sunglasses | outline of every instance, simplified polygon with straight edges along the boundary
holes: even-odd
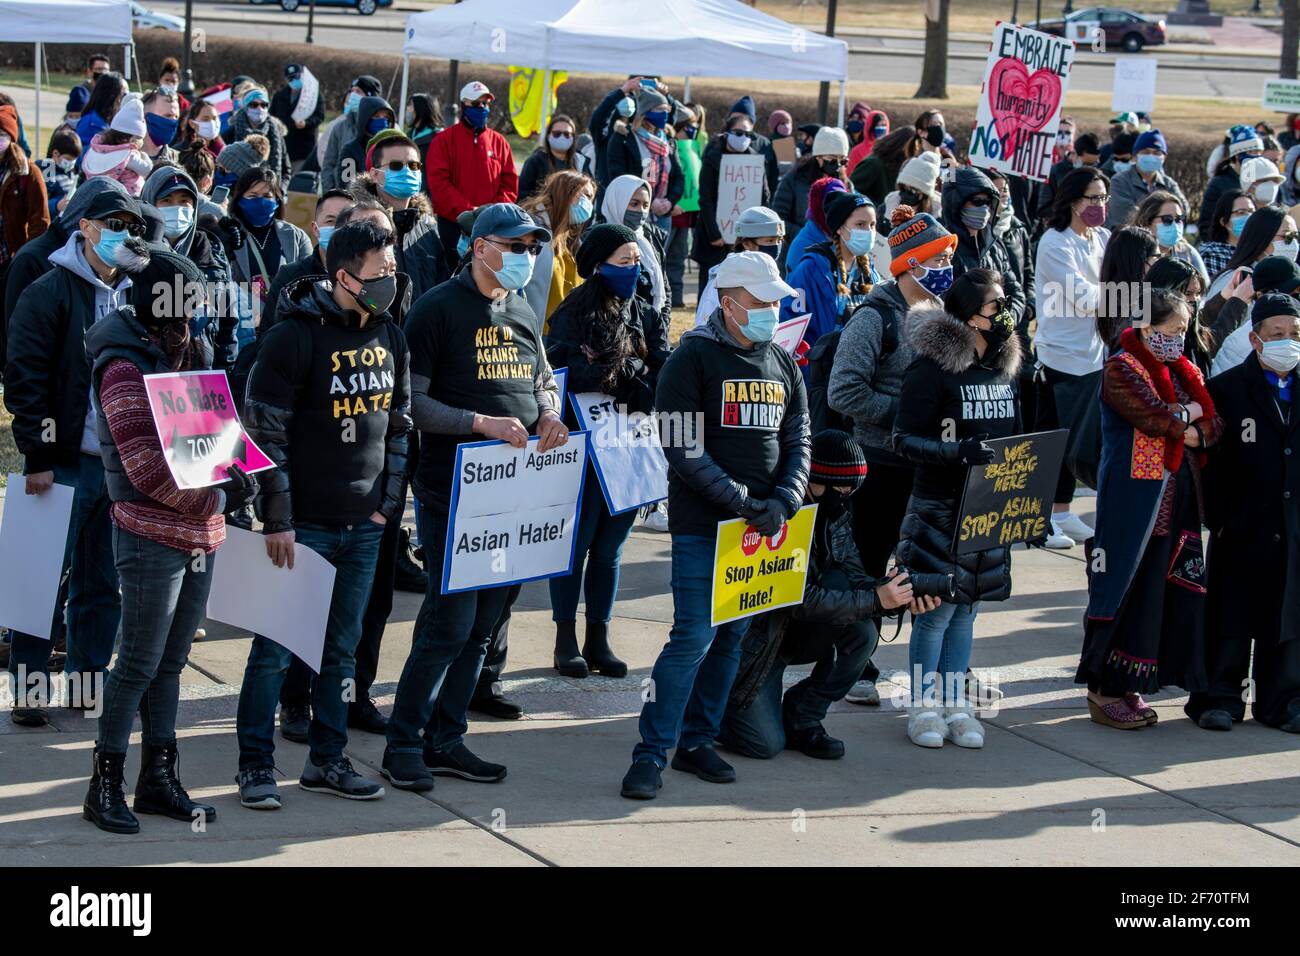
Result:
[[[392,160],[385,163],[384,167],[388,170],[396,173],[400,172],[404,169],[409,169],[413,171],[418,171],[422,169],[422,163],[418,160],[412,160],[404,162],[397,160]]]
[[[988,196],[978,196],[969,200],[968,205],[975,207],[984,207],[990,205],[992,201]]]
[[[1297,240],[1300,236],[1300,232],[1295,231],[1291,231],[1280,235],[1282,236],[1275,238],[1275,241],[1281,241],[1289,243]]]
[[[519,241],[512,241],[508,242],[494,239],[487,239],[488,242],[498,246],[506,248],[513,254],[520,254],[527,253],[535,257],[539,255],[543,247],[541,243],[526,243]]]
[[[1155,217],[1152,221],[1158,221],[1165,225],[1182,224],[1186,221],[1184,216],[1180,214],[1163,214]]]
[[[1006,295],[991,300],[985,303],[985,308],[991,305],[995,308],[991,314],[985,314],[984,317],[990,317],[995,316],[1002,312],[1006,307],[1007,299]]]
[[[267,102],[258,100],[260,101],[253,101],[246,104],[247,107],[252,108],[268,108],[269,104]]]
[[[145,234],[145,228],[143,224],[133,221],[129,221],[118,218],[110,218],[102,221],[103,228],[113,232],[120,232],[125,231],[131,236],[138,238],[142,238]]]

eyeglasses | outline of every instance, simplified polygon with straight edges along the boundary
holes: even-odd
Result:
[[[519,241],[513,241],[509,242],[492,239],[487,239],[488,242],[498,246],[508,248],[511,253],[516,254],[528,253],[533,256],[538,256],[543,248],[542,243],[526,243]]]
[[[404,169],[408,169],[414,171],[418,171],[422,169],[422,163],[418,160],[410,160],[405,162],[397,160],[391,160],[384,164],[385,168],[390,171],[395,173],[400,172]]]
[[[1108,194],[1102,194],[1094,196],[1086,196],[1080,197],[1086,202],[1093,205],[1101,205],[1106,203],[1109,198]]]
[[[1184,216],[1180,214],[1167,214],[1156,216],[1151,222],[1160,222],[1165,225],[1182,224],[1186,221]]]
[[[133,221],[129,221],[118,218],[109,218],[102,221],[102,227],[113,232],[119,232],[126,231],[130,236],[141,238],[145,235],[145,228],[143,224]]]

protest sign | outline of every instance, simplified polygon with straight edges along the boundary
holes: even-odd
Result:
[[[734,519],[719,523],[716,541],[711,607],[711,625],[715,626],[778,608],[802,603],[806,580],[808,558],[817,504],[803,506],[774,536],[765,537],[749,526],[746,519]]]
[[[1158,62],[1153,56],[1118,57],[1115,62],[1111,112],[1116,113],[1129,111],[1133,112],[1150,113],[1154,111]]]
[[[1052,504],[1069,433],[1067,429],[987,440],[998,456],[992,464],[972,466],[967,475],[955,535],[954,550],[959,555],[1002,547],[1039,538],[1049,533]]]
[[[553,375],[557,386],[559,399],[558,410],[562,411],[565,402],[567,391],[567,368],[553,369]]]
[[[0,625],[45,640],[50,640],[72,509],[74,490],[72,486],[56,483],[40,495],[25,494],[25,477],[9,473],[0,531]]]
[[[727,247],[735,242],[735,222],[745,210],[761,204],[765,174],[765,157],[757,154],[726,154],[721,157],[716,208],[716,220]]]
[[[1294,112],[1300,112],[1300,80],[1292,79],[1271,78],[1264,81],[1261,98],[1261,105],[1264,110],[1289,113]]]
[[[315,672],[319,673],[332,598],[336,570],[330,562],[307,546],[295,542],[293,568],[278,568],[268,557],[264,535],[227,524],[225,541],[212,559],[212,579],[205,615],[211,619],[264,636],[289,650]]]
[[[319,97],[320,88],[318,80],[307,67],[303,65],[299,78],[302,83],[297,102],[291,113],[291,119],[297,122],[304,122],[312,115],[316,108]]]
[[[574,430],[566,443],[545,453],[538,452],[539,437],[532,436],[524,448],[515,448],[499,440],[460,444],[457,450],[441,587],[443,594],[505,585],[566,574],[571,567],[576,540],[576,525],[585,476],[589,434]]]
[[[796,350],[803,338],[812,316],[811,313],[806,313],[779,324],[775,331],[773,341],[791,356],[795,356]]]
[[[661,445],[655,416],[621,409],[612,396],[590,391],[569,396],[581,429],[589,431],[593,461],[602,492],[611,515],[620,514],[663,499],[667,497],[667,463]]]
[[[170,471],[179,488],[188,489],[207,487],[227,480],[227,466],[237,462],[249,474],[276,467],[246,434],[238,417],[225,371],[198,370],[193,371],[145,375],[144,381],[156,430]]]
[[[969,151],[971,164],[1040,181],[1048,179],[1054,144],[1075,51],[1073,43],[1065,39],[1000,21],[995,27]]]

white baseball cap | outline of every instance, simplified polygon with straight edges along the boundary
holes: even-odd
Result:
[[[715,274],[715,287],[720,290],[734,288],[743,288],[760,301],[771,302],[796,294],[794,289],[782,280],[775,261],[768,255],[754,250],[729,254],[719,265]]]
[[[1266,157],[1261,156],[1248,159],[1241,164],[1240,177],[1240,186],[1243,191],[1248,191],[1257,182],[1268,180],[1280,182],[1284,181],[1284,177],[1276,165]]]
[[[495,100],[494,96],[486,85],[480,81],[471,81],[463,86],[460,92],[460,102],[475,102],[486,95]]]

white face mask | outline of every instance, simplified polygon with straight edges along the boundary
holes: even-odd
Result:
[[[1274,181],[1267,181],[1256,184],[1255,189],[1255,196],[1258,201],[1263,204],[1271,204],[1277,196],[1278,192],[1278,184]]]
[[[1286,339],[1262,343],[1262,349],[1261,362],[1265,367],[1279,375],[1289,374],[1300,362],[1300,340]]]
[[[214,140],[220,135],[220,123],[216,120],[210,120],[208,121],[199,121],[197,125],[197,131],[199,136],[206,140]]]
[[[1297,260],[1297,254],[1300,253],[1300,241],[1295,240],[1288,242],[1282,242],[1275,240],[1272,246],[1273,253],[1277,255],[1284,256],[1294,262]]]

